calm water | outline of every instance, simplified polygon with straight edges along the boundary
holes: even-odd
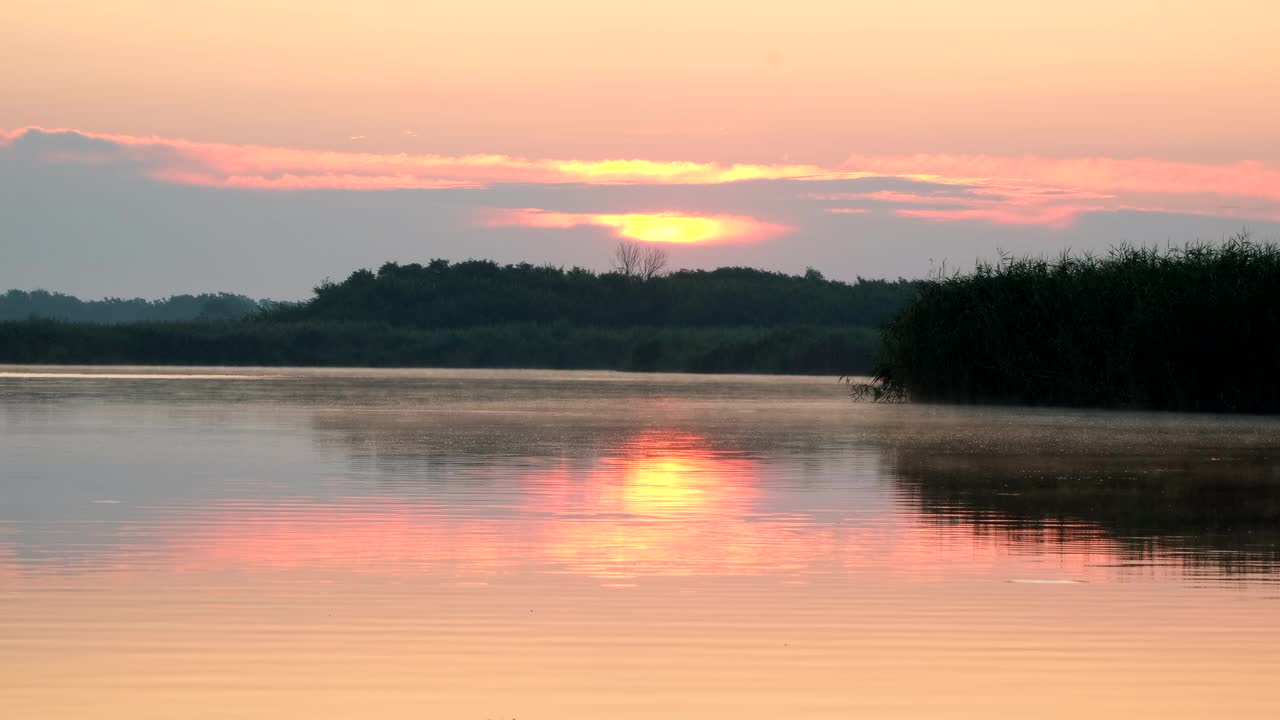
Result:
[[[0,717],[14,720],[72,718],[647,718],[1280,717],[1280,419],[857,405],[829,378],[690,377],[553,372],[0,369],[0,669]]]

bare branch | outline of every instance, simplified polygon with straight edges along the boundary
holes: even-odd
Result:
[[[628,240],[622,240],[616,247],[614,253],[614,270],[624,276],[635,277],[639,275],[643,252],[639,242]]]
[[[656,246],[651,245],[643,249],[638,270],[639,276],[646,281],[661,274],[668,262],[668,256],[666,250]]]
[[[661,275],[668,262],[668,256],[666,250],[650,244],[629,240],[622,240],[616,247],[614,253],[614,270],[622,275],[642,280],[648,280]]]

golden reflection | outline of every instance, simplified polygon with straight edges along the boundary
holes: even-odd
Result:
[[[598,467],[583,473],[555,473],[535,479],[533,496],[542,514],[556,519],[542,527],[539,534],[545,561],[566,571],[600,577],[628,577],[641,574],[739,574],[760,572],[781,562],[803,562],[806,550],[796,543],[796,536],[781,533],[777,524],[755,518],[760,468],[755,460],[711,448],[704,438],[677,432],[646,432],[633,437],[615,454],[601,460]]]
[[[616,511],[638,515],[666,515],[677,513],[723,514],[745,508],[755,493],[755,465],[753,461],[732,454],[708,449],[706,439],[694,435],[669,432],[647,432],[638,435],[623,446],[621,454],[602,460],[603,469],[591,478],[592,482],[610,490],[596,510],[607,513]]]

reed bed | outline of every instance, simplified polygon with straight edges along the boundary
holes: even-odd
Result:
[[[1002,257],[999,262],[979,264],[972,273],[937,277],[922,285],[918,296],[884,327],[875,380],[882,391],[918,401],[1144,408],[1162,410],[1280,413],[1280,246],[1253,241],[1243,232],[1218,244],[1198,243],[1161,249],[1123,245],[1102,256],[1064,254],[1055,259]]]

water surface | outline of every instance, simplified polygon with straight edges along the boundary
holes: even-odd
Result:
[[[27,368],[0,368],[0,718],[649,718],[1278,717],[1280,709],[1280,421],[1270,418],[853,404],[833,379],[552,372]]]

